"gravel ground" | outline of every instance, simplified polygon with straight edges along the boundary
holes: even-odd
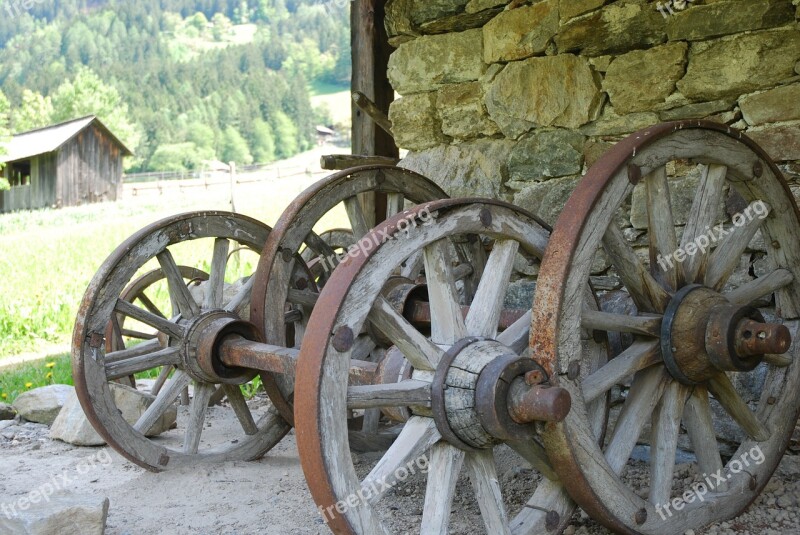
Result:
[[[228,535],[261,534],[300,535],[329,533],[313,503],[298,460],[293,433],[263,459],[253,463],[233,462],[155,474],[144,471],[106,448],[77,448],[49,439],[46,425],[12,422],[0,423],[0,504],[11,504],[48,481],[66,474],[65,491],[109,497],[111,502],[107,531],[108,535],[171,534],[221,534]],[[787,453],[764,492],[746,512],[738,518],[699,530],[695,534],[722,535],[737,534],[770,535],[800,533],[800,456]],[[396,533],[416,533],[421,517],[425,478],[420,474],[395,487],[382,502],[380,511]],[[519,463],[511,451],[501,447],[496,450],[499,478],[506,500],[512,508],[523,503],[539,476]],[[458,535],[484,533],[477,505],[468,480],[462,475],[454,503],[451,533]],[[609,532],[589,519],[585,513],[577,512],[564,533],[568,535],[604,534]],[[205,432],[212,436],[225,433],[233,417],[221,409]],[[374,453],[354,456],[357,471],[365,474],[379,457]],[[675,488],[680,490],[692,482],[692,476],[686,464],[678,469]],[[633,461],[629,467],[627,478],[647,480],[643,464]],[[78,470],[90,458],[108,459],[108,463],[95,463],[90,470]]]

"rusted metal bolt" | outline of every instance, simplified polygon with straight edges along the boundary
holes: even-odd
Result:
[[[570,380],[576,380],[580,376],[581,368],[579,361],[574,361],[569,364],[567,374],[567,378]]]
[[[525,381],[527,385],[532,386],[541,384],[545,381],[545,377],[543,373],[539,370],[533,370],[525,373]]]
[[[643,508],[639,510],[638,510],[635,515],[635,521],[637,525],[641,525],[645,523],[647,519],[648,515],[647,510]]]

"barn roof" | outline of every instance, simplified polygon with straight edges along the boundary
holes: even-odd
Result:
[[[17,161],[52,152],[58,149],[90,125],[94,124],[106,133],[122,150],[124,156],[132,156],[132,153],[97,117],[92,115],[14,135],[6,145],[4,154],[0,154],[0,163]]]

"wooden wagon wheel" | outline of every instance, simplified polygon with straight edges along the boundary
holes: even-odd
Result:
[[[568,202],[555,229],[540,274],[530,342],[534,357],[572,394],[573,410],[563,423],[548,425],[543,438],[553,465],[573,497],[595,519],[619,533],[679,533],[736,516],[752,502],[767,483],[791,438],[800,405],[800,365],[796,360],[797,345],[785,355],[798,331],[800,308],[800,215],[784,178],[763,150],[742,134],[721,124],[694,121],[664,124],[636,133],[616,146],[593,167]],[[594,313],[583,308],[576,296],[588,279],[593,255],[601,243],[638,311],[628,315]],[[581,330],[635,333],[634,345],[589,376],[575,373],[586,365],[581,357]],[[632,384],[615,425],[601,450],[584,405],[617,385],[627,383],[632,375]],[[669,190],[675,183],[666,170],[684,168],[689,160],[702,171],[681,237],[676,235]],[[649,232],[646,254],[638,255],[619,227],[619,208],[630,200],[636,183],[645,202]],[[628,460],[649,424],[648,491],[624,478]],[[754,279],[755,268],[748,261],[742,280],[730,278],[745,251],[763,248],[750,242],[761,231],[766,270]],[[677,475],[676,449],[679,443],[694,450],[695,483],[687,486]],[[728,420],[737,426],[742,440],[724,455],[715,427]],[[747,399],[745,383],[760,382],[762,392]],[[739,199],[739,207],[725,215],[722,206],[727,191],[729,208]]]
[[[239,245],[260,252],[270,231],[269,227],[247,217],[221,212],[195,212],[171,217],[142,229],[118,247],[104,263],[90,283],[80,307],[74,333],[72,358],[75,386],[83,408],[96,430],[108,443],[129,460],[151,470],[175,468],[202,461],[250,460],[262,456],[288,432],[289,427],[272,406],[259,418],[251,412],[239,386],[253,379],[256,373],[241,369],[210,369],[194,356],[206,352],[204,333],[210,331],[258,339],[256,329],[240,319],[242,312],[247,313],[253,277],[240,279],[234,296],[225,296],[228,251]],[[117,407],[108,382],[157,367],[173,367],[175,371],[145,413],[133,424],[127,423]],[[171,317],[145,302],[140,305],[119,298],[129,283],[144,267],[157,262],[167,279],[170,297],[176,304],[178,313]],[[153,441],[144,435],[191,382],[194,392],[185,425],[177,430],[183,435],[179,446],[167,447],[163,437]],[[210,264],[210,276],[202,301],[198,302],[186,284],[176,261],[186,243],[202,239],[198,247],[206,247]],[[227,435],[214,443],[200,444],[208,413],[208,405],[217,385],[221,385],[236,416],[239,435]],[[107,353],[105,339],[107,325],[119,315],[127,316],[158,331],[156,338],[131,347]]]
[[[323,287],[343,255],[335,247],[345,245],[332,234],[327,241],[315,232],[315,228],[323,217],[343,203],[350,221],[354,242],[360,239],[370,231],[358,195],[369,192],[382,192],[388,195],[387,217],[402,211],[406,203],[415,204],[446,198],[446,194],[433,182],[419,174],[393,166],[378,165],[355,168],[333,174],[308,188],[290,204],[274,227],[264,249],[255,277],[251,307],[251,321],[262,329],[267,344],[299,348],[303,339],[307,323],[318,297],[319,288]],[[290,378],[264,375],[266,390],[275,405],[287,421],[293,422],[294,414],[291,399],[294,386]],[[361,359],[367,359],[375,345],[367,336],[360,336]],[[295,319],[288,331],[279,320],[287,314],[293,315]],[[306,269],[306,265],[311,266],[315,273],[313,280],[297,271]],[[461,244],[465,257],[476,258],[468,244]],[[416,274],[415,267],[409,264],[403,274],[407,276]],[[481,268],[476,264],[466,277],[467,282]]]
[[[126,328],[126,322],[133,323],[127,315],[117,313],[107,325],[105,348],[107,354],[139,343],[157,338],[158,330],[146,326],[146,330],[138,330],[133,327]],[[146,273],[133,280],[122,292],[118,298],[131,304],[138,302],[150,310],[158,309],[148,291],[152,293],[159,290],[159,284],[166,285],[166,276],[161,268],[157,268]],[[199,269],[187,266],[179,265],[178,270],[187,285],[203,281],[207,281],[209,277],[207,273]],[[151,390],[151,395],[157,395],[173,370],[174,366],[165,366],[161,371]],[[133,375],[116,380],[133,388],[137,388],[135,377]],[[178,315],[176,302],[169,305],[174,313],[169,316]]]
[[[446,200],[426,204],[400,214],[374,229],[368,237],[382,240],[374,249],[341,263],[323,290],[310,321],[297,365],[296,424],[301,460],[311,492],[329,526],[338,534],[377,534],[391,531],[384,521],[389,512],[385,496],[393,486],[427,464],[428,473],[421,519],[410,513],[407,521],[420,525],[403,525],[401,530],[440,535],[447,532],[461,467],[470,476],[487,533],[541,534],[559,532],[568,521],[575,507],[556,478],[536,438],[536,421],[562,418],[570,406],[563,390],[546,386],[547,375],[532,359],[520,354],[527,347],[530,312],[522,313],[498,335],[504,316],[503,304],[517,254],[540,259],[547,244],[549,231],[536,218],[510,205],[496,201]],[[362,465],[357,470],[348,447],[347,411],[355,407],[410,410],[411,415],[397,440],[365,477]],[[353,335],[368,324],[386,335],[414,370],[407,379],[389,384],[348,385],[348,374],[354,352]],[[423,257],[427,300],[431,317],[430,333],[425,335],[411,325],[402,306],[398,308],[384,294],[396,266],[421,251]],[[456,290],[451,244],[482,237],[495,241],[473,298]],[[512,467],[528,462],[546,476],[539,484],[524,485],[524,501],[509,505],[502,496],[494,456],[510,457]],[[586,348],[593,352],[596,368],[605,361],[606,347],[588,338]],[[606,403],[599,399],[591,409],[598,434],[603,428]],[[597,307],[590,292],[586,292],[587,307]],[[476,533],[476,521],[470,521],[467,533]],[[422,213],[433,215],[425,224]]]

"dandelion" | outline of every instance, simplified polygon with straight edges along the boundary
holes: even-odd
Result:
[[[46,363],[46,368],[54,368],[56,364],[55,362],[50,362]]]
[[[26,384],[25,382],[25,386],[28,390],[29,389],[33,386],[33,383],[31,382],[27,382]]]
[[[53,373],[52,372],[48,372],[45,377],[47,379],[51,379],[53,377]]]
[[[3,394],[0,394],[0,398],[5,399],[9,398],[7,397],[9,396],[5,393],[1,393]]]

